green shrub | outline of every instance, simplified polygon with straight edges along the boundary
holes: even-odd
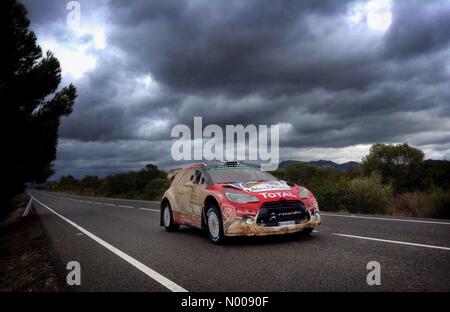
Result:
[[[349,183],[348,186],[347,208],[349,212],[354,213],[381,214],[385,213],[387,205],[392,200],[393,192],[391,185],[382,185],[380,175],[375,174],[368,177],[360,177],[352,179]]]
[[[316,183],[309,188],[311,192],[315,195],[319,204],[319,207],[321,210],[333,212],[343,211],[347,211],[347,204],[348,190],[349,180],[344,178],[333,180],[325,180],[320,183]]]
[[[144,199],[149,200],[160,200],[164,192],[169,188],[170,184],[170,182],[166,179],[160,178],[156,178],[158,179],[151,180],[147,185],[144,191]]]
[[[440,189],[436,189],[438,190],[434,190],[431,194],[431,200],[433,204],[434,209],[434,213],[431,217],[441,218],[445,218],[450,219],[450,193],[447,189],[447,191]]]

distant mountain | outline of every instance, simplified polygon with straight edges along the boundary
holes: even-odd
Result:
[[[336,163],[332,161],[325,160],[311,161],[307,162],[291,160],[285,160],[287,161],[282,161],[279,165],[279,169],[286,168],[289,164],[301,163],[318,167],[322,167],[329,166],[333,168],[335,170],[339,172],[345,172],[358,167],[360,163],[353,161],[352,161],[340,164]]]

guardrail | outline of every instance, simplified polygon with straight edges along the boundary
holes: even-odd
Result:
[[[25,210],[24,211],[22,215],[22,217],[26,217],[30,213],[32,206],[33,197],[29,195],[29,200]]]

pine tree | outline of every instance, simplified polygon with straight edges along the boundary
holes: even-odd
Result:
[[[53,174],[52,163],[56,156],[56,150],[60,120],[61,116],[68,116],[72,111],[76,96],[76,88],[71,84],[63,88],[58,89],[61,79],[61,68],[58,60],[48,51],[44,56],[41,49],[37,44],[36,36],[29,28],[30,24],[25,7],[15,0],[1,0],[0,5],[0,107],[2,142],[2,158],[3,167],[0,172],[0,207],[6,206],[11,197],[24,190],[25,185],[32,182],[41,183]]]

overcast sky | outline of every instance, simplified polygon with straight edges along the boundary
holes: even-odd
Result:
[[[140,168],[151,161],[165,169],[176,165],[170,155],[171,140],[170,131],[173,125],[182,123],[192,125],[194,116],[203,116],[205,124],[280,124],[282,129],[280,158],[285,159],[314,160],[324,159],[342,162],[361,159],[373,143],[408,143],[424,150],[427,158],[450,159],[450,1],[415,0],[339,1],[312,0],[308,1],[241,0],[237,1],[201,0],[190,1],[142,0],[130,1],[108,0],[81,1],[81,22],[78,28],[67,24],[67,0],[25,0],[33,27],[42,48],[54,52],[63,66],[63,84],[74,83],[79,91],[73,114],[62,122],[56,165],[57,175],[70,174],[80,177],[90,173],[100,175]]]

